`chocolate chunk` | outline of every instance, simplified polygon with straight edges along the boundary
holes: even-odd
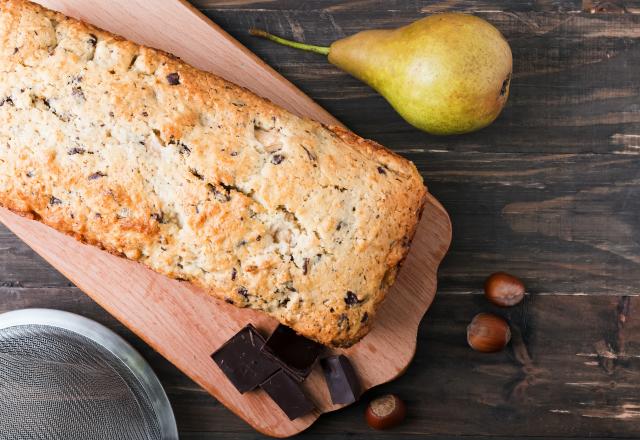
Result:
[[[59,199],[53,196],[51,196],[49,200],[49,205],[58,205],[62,204],[62,201]]]
[[[354,369],[347,357],[343,355],[338,355],[325,358],[320,361],[324,374],[327,385],[329,389],[333,404],[349,404],[354,402],[359,398],[361,390],[360,384],[357,377]]]
[[[276,154],[272,156],[271,161],[273,164],[277,165],[283,162],[284,158],[284,156],[280,154]]]
[[[282,410],[287,415],[290,421],[307,414],[315,409],[314,405],[303,392],[298,383],[293,380],[281,369],[261,384],[261,387]]]
[[[89,37],[91,37],[87,40],[90,45],[95,47],[97,44],[97,36],[93,34],[89,34]]]
[[[179,85],[180,83],[180,77],[178,73],[176,72],[175,72],[167,75],[166,78],[169,85]]]
[[[260,350],[265,340],[250,323],[241,330],[215,352],[211,356],[219,367],[241,394],[256,388],[270,376],[278,370],[278,365],[263,355]]]
[[[310,373],[315,361],[323,350],[323,346],[302,336],[298,335],[295,331],[286,326],[280,324],[268,339],[262,349],[263,353],[275,361],[289,374],[295,379],[302,382]]]
[[[382,175],[386,174],[386,171],[384,167],[380,166],[378,166],[377,169],[379,173],[380,174],[384,174]]]

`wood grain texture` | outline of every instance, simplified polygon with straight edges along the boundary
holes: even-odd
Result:
[[[639,289],[640,195],[640,124],[637,117],[640,106],[640,44],[637,0],[623,2],[627,10],[592,14],[580,0],[444,0],[304,0],[193,0],[204,12],[360,135],[376,139],[416,162],[431,190],[446,207],[454,222],[454,241],[439,275],[439,292],[420,329],[416,357],[402,378],[368,392],[359,404],[324,416],[297,439],[319,440],[463,439],[503,439],[640,438],[637,389],[640,353]],[[454,9],[475,13],[499,26],[514,48],[516,74],[509,105],[493,126],[474,134],[452,138],[432,138],[405,125],[376,93],[325,63],[322,58],[271,45],[247,36],[247,27],[256,24],[288,36],[301,35],[309,41],[323,43],[372,26],[394,27],[430,13]],[[94,318],[123,335],[151,362],[168,391],[183,439],[253,440],[261,437],[116,321],[8,231],[0,228],[0,308],[5,311],[24,307],[58,307]],[[530,294],[524,307],[513,311],[532,365],[544,371],[521,366],[512,348],[503,353],[489,356],[474,353],[464,346],[464,327],[477,312],[491,310],[481,296],[482,281],[493,270],[507,270],[524,278]],[[399,393],[410,405],[408,422],[389,432],[371,432],[361,417],[369,397],[386,392]],[[628,302],[625,324],[621,328],[618,309]],[[518,398],[510,397],[515,384],[531,382],[533,371],[534,383],[518,387]]]
[[[0,213],[0,220],[10,229],[70,280],[187,375],[260,432],[277,437],[291,436],[307,428],[323,413],[341,408],[332,404],[319,365],[303,385],[318,409],[311,414],[291,422],[271,399],[261,391],[240,395],[209,356],[247,323],[252,323],[266,334],[275,327],[276,322],[257,312],[247,309],[239,309],[212,298],[200,289],[159,275],[136,263],[110,255],[94,247],[86,246],[39,223],[22,218],[3,209]],[[329,124],[338,124],[334,119],[307,97],[188,5],[175,0],[166,0],[150,3],[124,0],[106,2],[101,0],[41,0],[42,4],[124,36],[139,43],[169,51],[185,60],[267,96],[290,110]],[[373,330],[360,342],[344,352],[350,357],[365,390],[395,378],[407,368],[415,352],[417,327],[435,295],[437,269],[451,242],[451,226],[447,213],[435,198],[428,195],[422,221],[418,227],[411,251],[404,262],[402,271],[377,315]],[[183,29],[191,29],[188,34],[180,33]]]

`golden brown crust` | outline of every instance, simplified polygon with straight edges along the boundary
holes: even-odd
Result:
[[[311,120],[300,118],[214,75],[196,69],[163,52],[141,46],[23,0],[0,0],[0,205],[30,216],[78,239],[142,263],[162,274],[195,283],[222,300],[264,311],[304,335],[327,345],[349,346],[366,334],[406,252],[425,200],[426,190],[414,165],[381,146],[337,127],[327,128]]]

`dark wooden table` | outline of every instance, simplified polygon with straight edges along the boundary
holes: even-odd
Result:
[[[296,1],[193,0],[194,4],[360,135],[377,140],[416,162],[430,189],[450,212],[455,231],[452,247],[441,269],[439,292],[421,327],[416,358],[402,379],[368,392],[359,404],[322,418],[300,438],[398,439],[403,438],[568,437],[619,438],[640,436],[640,320],[638,315],[640,278],[640,2],[601,2],[569,0],[424,1],[416,0]],[[496,25],[510,41],[514,55],[514,78],[508,107],[493,126],[474,134],[449,138],[432,137],[408,127],[374,91],[327,64],[321,57],[276,46],[247,36],[247,29],[255,25],[283,35],[323,44],[370,27],[398,27],[430,13],[453,10],[475,13]],[[128,331],[4,228],[0,228],[0,308],[49,307],[76,312],[102,322],[132,342],[159,374],[172,403],[183,439],[249,439],[262,438]],[[489,355],[472,352],[465,344],[465,326],[476,313],[489,309],[509,317],[515,334],[511,346],[502,353]],[[511,272],[525,279],[530,294],[521,306],[508,310],[493,310],[481,296],[484,277],[497,269]],[[365,403],[373,396],[386,392],[398,393],[409,403],[408,421],[393,431],[379,433],[369,430],[362,418]]]

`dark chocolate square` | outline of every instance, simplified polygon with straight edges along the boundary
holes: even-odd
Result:
[[[329,389],[333,404],[349,404],[354,402],[359,398],[361,390],[360,384],[354,369],[347,357],[343,355],[338,355],[325,358],[320,361],[324,374],[327,385]]]
[[[293,330],[286,326],[280,324],[268,339],[262,349],[263,353],[271,358],[278,363],[283,369],[297,380],[302,382],[309,374],[314,364],[324,347],[320,344],[316,342],[299,335]]]
[[[280,370],[265,381],[261,386],[271,398],[282,410],[286,414],[290,420],[303,416],[314,410],[315,406],[307,397],[302,390],[299,384],[295,381],[286,373],[282,370]]]
[[[266,379],[278,370],[279,366],[260,352],[264,343],[264,339],[250,323],[241,330],[210,356],[241,394],[256,388]]]

